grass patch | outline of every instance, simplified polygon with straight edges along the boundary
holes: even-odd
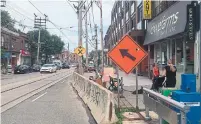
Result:
[[[123,118],[124,120],[123,113],[126,112],[136,112],[136,109],[132,108],[126,108],[120,109],[120,112],[118,112],[118,109],[116,105],[115,107],[115,113],[118,119],[118,123],[117,121],[116,124],[122,124]]]

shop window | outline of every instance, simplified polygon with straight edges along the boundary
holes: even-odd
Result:
[[[179,38],[181,39],[177,39],[176,44],[176,62],[177,72],[183,72],[184,66],[184,62],[183,47],[183,38]]]
[[[160,44],[155,44],[154,48],[155,46],[155,49],[156,52],[154,53],[156,53],[155,60],[156,63],[161,64],[161,57]]]
[[[162,63],[160,64],[165,65],[167,64],[167,42],[163,42],[161,45],[162,57],[162,61],[161,59]]]
[[[192,73],[193,75],[194,71],[194,43],[186,43],[186,66],[187,64],[186,69],[186,73]]]
[[[172,54],[171,57],[172,55],[171,59],[172,57],[172,62],[175,66],[175,41],[173,41],[172,44]]]

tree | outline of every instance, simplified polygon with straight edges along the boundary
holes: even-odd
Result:
[[[44,57],[45,59],[45,63],[46,63],[48,59],[51,55],[60,54],[62,51],[65,44],[64,43],[61,39],[61,38],[55,35],[51,35],[47,30],[41,30],[40,40],[41,44],[40,53],[40,58]],[[32,42],[30,43],[31,49],[31,55],[33,56],[32,59],[35,59],[37,54],[37,49],[38,35],[38,31],[30,31],[29,33],[28,31],[28,36],[30,41]]]
[[[2,10],[1,11],[1,26],[9,29],[16,32],[17,31],[14,27],[15,23],[15,20],[11,18],[10,14],[6,11]]]

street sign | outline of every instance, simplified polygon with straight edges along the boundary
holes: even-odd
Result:
[[[86,49],[84,47],[80,46],[78,47],[73,51],[80,56],[82,56],[86,51]]]
[[[147,56],[147,52],[136,43],[130,36],[127,35],[122,38],[122,39],[113,49],[109,51],[108,55],[116,65],[118,65],[124,72],[128,74]]]

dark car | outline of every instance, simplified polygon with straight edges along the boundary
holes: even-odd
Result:
[[[67,63],[63,63],[62,65],[62,69],[69,69],[70,67]]]
[[[34,64],[32,68],[32,71],[37,72],[39,72],[41,68],[41,65]]]
[[[16,66],[14,70],[14,74],[23,74],[32,72],[32,70],[30,66],[26,65],[19,65],[17,66]]]

